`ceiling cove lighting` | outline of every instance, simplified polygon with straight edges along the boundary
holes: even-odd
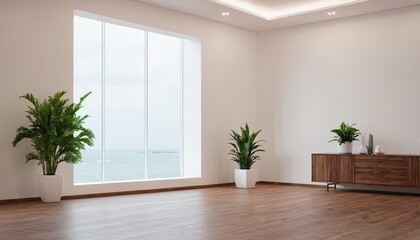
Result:
[[[349,5],[357,3],[365,2],[371,0],[323,0],[301,1],[290,1],[286,2],[284,1],[260,0],[208,0],[215,3],[225,6],[262,18],[266,20],[272,20],[313,12]]]

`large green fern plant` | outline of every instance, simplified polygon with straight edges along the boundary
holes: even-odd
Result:
[[[239,164],[240,169],[250,169],[255,162],[261,158],[257,154],[258,152],[262,152],[266,150],[260,149],[261,145],[259,144],[262,140],[257,141],[256,139],[257,135],[261,132],[261,130],[251,133],[248,124],[246,124],[244,129],[243,127],[240,128],[241,132],[239,133],[232,130],[230,134],[231,138],[229,143],[233,147],[229,154],[232,155],[232,160]]]
[[[20,126],[17,130],[17,135],[12,143],[14,147],[23,139],[30,139],[32,147],[36,151],[26,154],[27,163],[32,160],[38,161],[38,165],[42,165],[43,175],[55,175],[58,165],[63,162],[70,163],[77,163],[81,161],[81,150],[85,149],[85,145],[93,146],[94,133],[90,130],[83,127],[84,122],[88,115],[78,116],[77,112],[82,108],[82,104],[90,92],[80,98],[79,103],[74,103],[68,104],[69,99],[63,99],[66,91],[60,91],[49,97],[41,102],[32,95],[28,93],[20,97],[26,99],[32,104],[26,112],[30,123],[29,127]]]
[[[346,142],[349,142],[358,141],[358,137],[360,134],[359,130],[353,126],[357,125],[355,124],[350,124],[352,125],[347,124],[343,121],[338,129],[334,129],[330,131],[336,135],[328,142],[336,141],[341,145]]]

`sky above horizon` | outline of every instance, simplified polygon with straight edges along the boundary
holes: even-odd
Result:
[[[92,91],[91,95],[84,101],[84,108],[79,112],[90,116],[86,121],[85,127],[92,129],[96,136],[94,149],[102,149],[102,128],[105,134],[105,149],[130,149],[143,150],[145,142],[146,106],[147,103],[148,150],[180,150],[181,140],[181,39],[156,33],[148,32],[147,46],[148,58],[147,64],[148,76],[147,89],[145,89],[145,31],[108,23],[104,23],[104,55],[102,51],[102,22],[81,17],[74,16],[74,100],[76,101],[87,92]],[[102,81],[102,74],[104,75],[104,85]],[[102,62],[104,66],[104,72],[102,72]]]

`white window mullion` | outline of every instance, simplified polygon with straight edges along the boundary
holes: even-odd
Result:
[[[149,32],[145,31],[144,42],[144,119],[144,155],[145,179],[148,179],[148,33]]]
[[[180,67],[180,95],[180,120],[181,124],[180,128],[181,134],[180,158],[180,176],[183,177],[184,175],[184,122],[183,115],[184,117],[183,110],[183,106],[184,96],[183,92],[184,74],[184,48],[183,50],[184,44],[184,40],[180,39]]]
[[[101,102],[102,102],[101,106],[102,110],[101,122],[102,140],[101,138],[102,146],[102,175],[102,181],[105,181],[105,24],[103,21],[101,24],[102,29],[101,30],[102,35],[101,37],[102,47],[101,52],[102,50],[101,76],[101,80],[102,84],[101,85],[102,97]]]

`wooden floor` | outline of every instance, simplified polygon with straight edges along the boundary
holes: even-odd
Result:
[[[263,184],[254,189],[248,190],[225,187],[145,194],[108,197],[87,199],[65,200],[60,203],[47,204],[38,202],[4,203],[0,204],[0,239],[52,239],[56,240],[65,239],[197,239],[251,239],[255,240],[270,239],[397,239],[420,239],[420,196],[412,196],[336,191],[328,192],[322,188],[274,185]]]

